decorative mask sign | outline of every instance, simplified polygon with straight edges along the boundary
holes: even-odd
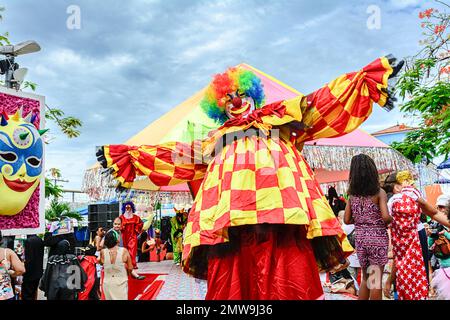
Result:
[[[44,97],[32,94],[19,92],[4,88],[0,88],[0,229],[4,235],[30,234],[41,233],[45,231],[44,202],[45,196],[44,192],[45,184],[43,172],[44,152],[44,143],[42,136],[46,130],[39,129],[44,125],[44,117],[41,117],[45,106]]]

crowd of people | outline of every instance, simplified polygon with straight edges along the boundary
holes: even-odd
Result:
[[[347,269],[328,275],[331,292],[357,294],[360,300],[379,300],[383,298],[383,292],[386,297],[402,300],[423,300],[431,298],[450,300],[450,269],[448,269],[450,260],[450,233],[448,232],[450,224],[450,196],[441,194],[434,207],[426,202],[414,183],[413,177],[409,171],[393,172],[380,184],[377,168],[372,158],[362,154],[354,157],[351,161],[348,193],[345,210],[338,213],[343,229],[356,252],[348,258]]]
[[[114,220],[112,229],[107,230],[103,227],[99,227],[91,244],[82,249],[82,255],[75,256],[75,237],[73,233],[54,234],[47,231],[42,238],[36,235],[28,235],[23,249],[20,243],[14,248],[14,241],[4,245],[7,248],[0,248],[0,300],[38,300],[38,289],[42,291],[47,300],[128,300],[128,278],[142,280],[146,277],[137,273],[137,262],[150,262],[150,252],[155,252],[156,262],[174,259],[174,254],[178,254],[178,260],[174,260],[175,264],[180,265],[182,247],[178,248],[185,224],[187,212],[183,210],[176,210],[176,214],[171,220],[170,235],[164,243],[161,239],[161,231],[157,228],[143,231],[143,224],[141,219],[135,212],[135,208],[133,202],[126,202],[122,208],[122,214]],[[44,247],[49,247],[47,263],[44,270]],[[0,246],[3,239],[0,232]],[[172,243],[178,243],[173,249]],[[11,236],[4,239],[10,240]]]

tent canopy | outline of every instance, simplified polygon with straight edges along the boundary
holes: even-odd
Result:
[[[195,139],[202,139],[206,137],[208,132],[218,127],[214,121],[207,117],[200,107],[200,102],[204,95],[206,87],[201,90],[150,124],[145,128],[124,143],[128,145],[154,145],[170,141],[191,142]],[[327,138],[306,143],[304,152],[308,155],[308,149],[313,148],[317,146],[359,148],[375,148],[378,150],[387,150],[388,156],[400,157],[389,146],[362,130],[358,129],[350,133],[340,137],[331,139]],[[278,101],[293,98],[302,93],[269,75],[245,63],[238,65],[255,73],[262,81],[266,97],[265,103],[268,104]],[[348,170],[332,168],[331,165],[327,170],[316,165],[317,175],[319,183],[325,183],[333,181],[342,181],[348,179]],[[131,188],[139,190],[188,191],[187,183],[176,186],[160,188],[152,183],[148,178],[136,180]]]

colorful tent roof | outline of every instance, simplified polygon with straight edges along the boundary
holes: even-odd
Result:
[[[372,133],[373,136],[396,133],[400,132],[411,131],[417,129],[417,128],[406,126],[408,125],[402,124],[397,124],[397,125]]]
[[[325,138],[308,142],[306,143],[307,145],[326,146],[335,146],[358,147],[368,147],[385,148],[389,148],[389,146],[381,141],[377,139],[368,133],[361,129],[358,129],[341,137],[335,138]]]
[[[199,104],[204,94],[206,87],[201,90],[153,122],[124,143],[128,145],[155,145],[163,142],[174,141],[190,142],[193,140],[192,131],[193,127],[202,129],[197,132],[202,138],[211,130],[218,127],[200,108]],[[317,145],[359,147],[376,147],[389,148],[389,146],[380,141],[361,129],[357,129],[351,133],[337,138],[327,138],[309,142],[308,145]],[[292,98],[302,93],[259,70],[247,64],[240,64],[239,66],[252,71],[262,80],[266,97],[266,104],[286,99]],[[200,138],[196,134],[195,138]]]
[[[303,152],[312,167],[321,172],[318,176],[319,182],[342,181],[348,178],[348,169],[351,157],[359,153],[366,153],[373,157],[380,171],[388,169],[393,170],[407,167],[411,167],[409,161],[387,145],[362,130],[358,129],[339,138],[323,139],[306,143]],[[154,145],[170,141],[188,142],[206,137],[209,131],[218,127],[200,108],[200,102],[204,95],[206,87],[201,90],[150,124],[145,128],[124,143],[128,145]],[[238,65],[253,72],[262,80],[266,97],[266,104],[294,97],[302,93],[271,76],[247,64]],[[132,187],[136,190],[188,191],[187,184],[178,186],[158,188],[147,178],[136,180]],[[94,179],[92,174],[99,169],[94,169],[85,176],[84,190],[88,191],[93,184],[86,183],[86,179]],[[99,173],[95,173],[97,181],[95,185],[107,183],[99,177]]]

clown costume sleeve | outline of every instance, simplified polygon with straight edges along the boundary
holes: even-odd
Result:
[[[395,98],[388,95],[388,79],[393,76],[394,68],[390,65],[395,63],[395,58],[389,56],[377,59],[357,72],[353,72],[342,75],[318,90],[312,93],[307,96],[307,108],[303,111],[302,120],[305,125],[305,130],[298,136],[298,141],[303,142],[316,139],[338,137],[351,132],[357,128],[368,118],[372,111],[372,107],[374,102],[388,110],[392,109]],[[399,64],[400,68],[403,64]]]
[[[136,175],[147,175],[156,185],[167,185],[203,178],[190,213],[184,233],[182,260],[184,271],[196,277],[208,280],[207,299],[320,299],[323,295],[318,270],[327,271],[343,263],[353,250],[309,166],[301,154],[303,143],[308,140],[342,135],[355,129],[369,116],[374,101],[383,106],[388,104],[387,81],[393,71],[389,59],[382,57],[360,71],[343,75],[321,89],[307,96],[300,95],[293,99],[266,104],[262,81],[252,72],[241,67],[231,68],[224,73],[216,75],[206,91],[201,106],[204,112],[222,126],[210,132],[206,139],[191,144],[168,143],[158,146],[131,147],[127,146],[106,146],[98,156],[104,167],[109,168],[122,185],[129,187]],[[173,161],[178,154],[185,155],[182,161]]]
[[[155,146],[144,146],[108,145],[100,148],[97,153],[97,159],[104,168],[109,168],[111,175],[119,182],[122,187],[130,188],[133,182],[137,176],[147,176],[156,186],[163,186],[174,185],[185,182],[202,179],[206,170],[206,165],[202,163],[202,155],[198,151],[198,141],[194,141],[192,144],[176,142],[170,142]]]

